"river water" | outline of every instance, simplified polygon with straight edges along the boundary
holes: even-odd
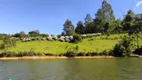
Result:
[[[116,58],[114,59],[61,59],[43,60],[24,60],[6,61],[0,61],[0,80],[9,80],[9,78],[12,78],[14,80],[142,80],[142,58]]]

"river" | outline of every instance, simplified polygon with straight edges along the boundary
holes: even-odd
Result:
[[[42,60],[22,60],[4,61],[0,61],[0,80],[9,80],[9,78],[12,78],[14,80],[142,80],[142,58],[115,58],[113,59],[60,59]]]

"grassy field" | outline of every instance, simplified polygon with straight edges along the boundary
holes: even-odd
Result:
[[[66,49],[67,45],[69,47],[78,45],[79,47],[79,52],[96,52],[96,51],[100,52],[106,49],[112,49],[114,45],[119,41],[115,40],[91,40],[91,41],[88,39],[84,39],[83,41],[77,44],[67,43],[67,42],[51,41],[33,41],[24,43],[22,42],[18,42],[16,46],[17,47],[13,47],[9,48],[9,51],[16,52],[21,52],[33,50],[33,51],[43,53],[41,52],[50,53],[57,54],[61,53],[65,53],[67,51],[67,47]]]
[[[36,41],[24,42],[18,41],[16,47],[12,47],[8,49],[8,51],[17,52],[15,53],[21,52],[33,50],[33,51],[41,53],[47,53],[58,54],[67,52],[67,47],[76,46],[77,46],[78,44],[79,48],[78,52],[102,52],[103,50],[107,50],[112,49],[115,45],[120,40],[120,36],[121,37],[127,36],[127,34],[121,34],[117,35],[112,35],[108,37],[107,36],[95,37],[83,39],[82,41],[76,44],[66,42],[52,41]],[[142,45],[142,40],[140,40],[140,44]],[[3,42],[1,41],[0,41],[1,44]]]

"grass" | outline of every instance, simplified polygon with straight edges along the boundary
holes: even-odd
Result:
[[[57,54],[57,55],[61,53],[66,53],[67,51],[67,47],[76,46],[78,45],[79,46],[79,50],[77,51],[82,52],[86,52],[84,53],[91,52],[102,52],[103,50],[107,50],[112,49],[115,45],[120,40],[120,36],[124,37],[126,35],[127,37],[127,34],[117,34],[119,35],[114,34],[116,35],[104,36],[106,35],[99,37],[95,37],[83,39],[82,41],[76,44],[66,42],[52,41],[36,41],[24,42],[18,41],[16,46],[14,47],[9,48],[8,51],[17,52],[15,53],[27,51],[28,52],[32,50],[37,53],[48,53]],[[142,38],[140,41],[140,45],[142,45]],[[108,37],[110,39],[103,38],[105,39],[101,39],[104,37]],[[3,42],[1,41],[0,41],[1,44]],[[113,39],[115,38],[117,37],[117,39]]]
[[[79,47],[79,52],[100,52],[106,49],[112,49],[114,45],[119,41],[115,40],[94,40],[96,39],[91,40],[89,40],[93,38],[86,38],[88,39],[84,39],[80,42],[76,44],[66,42],[52,41],[38,41],[22,42],[18,41],[16,46],[14,47],[9,48],[8,51],[17,52],[15,53],[21,52],[28,51],[32,50],[36,52],[43,53],[43,52],[46,53],[58,54],[67,52],[67,47],[66,49],[67,45],[69,47],[78,45]]]

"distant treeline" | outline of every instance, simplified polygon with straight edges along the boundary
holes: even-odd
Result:
[[[102,8],[98,9],[97,14],[96,12],[95,17],[93,20],[92,18],[89,13],[88,15],[87,13],[85,20],[84,18],[85,22],[83,23],[82,21],[78,21],[77,26],[76,24],[76,28],[69,19],[66,20],[63,26],[64,26],[63,30],[65,31],[61,34],[67,35],[71,35],[75,33],[81,34],[96,33],[102,33],[106,34],[110,35],[108,34],[121,33],[127,33],[131,34],[141,32],[142,30],[142,14],[136,14],[131,10],[129,10],[122,20],[118,19],[117,20],[114,14],[113,15],[114,11],[112,9],[111,5],[105,0],[103,0],[102,4]]]
[[[69,36],[75,34],[75,33],[80,34],[84,34],[97,33],[101,33],[109,35],[110,34],[123,33],[127,33],[132,34],[142,32],[142,14],[136,14],[131,10],[129,10],[122,20],[118,19],[117,20],[114,14],[114,10],[113,12],[111,5],[105,0],[103,0],[102,5],[103,6],[99,9],[98,10],[96,14],[95,13],[95,17],[94,19],[89,15],[91,14],[87,14],[85,20],[84,18],[85,22],[83,23],[82,21],[78,21],[78,22],[76,26],[76,27],[72,24],[71,20],[67,19],[63,25],[64,26],[63,28],[63,32],[60,34],[59,35],[65,36],[65,35]],[[39,36],[46,37],[49,35],[47,34],[41,34],[39,30],[34,30],[36,31],[29,31],[28,34],[24,34],[26,33],[23,31],[20,32],[12,35],[10,36],[22,38],[27,37],[35,37]],[[9,34],[0,34],[0,39],[3,38]]]

